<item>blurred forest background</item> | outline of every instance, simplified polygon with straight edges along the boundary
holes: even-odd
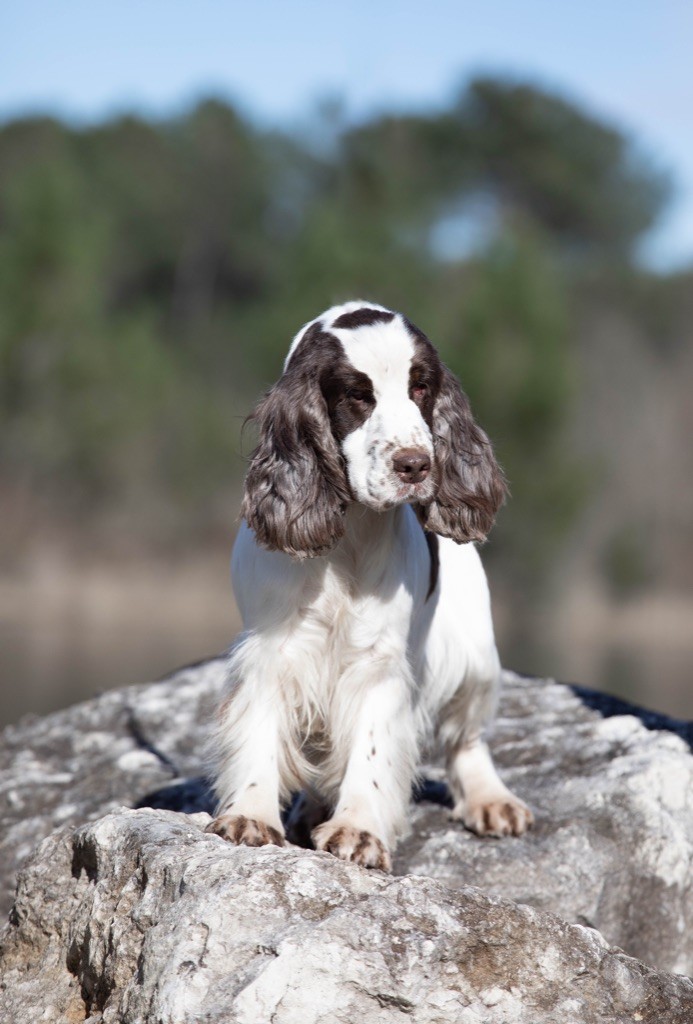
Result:
[[[643,156],[635,142],[565,99],[532,85],[485,77],[473,81],[442,111],[374,116],[358,124],[344,122],[338,103],[327,104],[298,131],[264,130],[223,101],[208,100],[169,120],[122,117],[84,128],[45,118],[18,119],[0,127],[0,607],[5,721],[116,685],[143,680],[225,647],[237,626],[226,572],[251,436],[240,438],[243,418],[278,373],[290,338],[300,325],[334,302],[361,296],[402,310],[428,333],[461,380],[508,473],[512,494],[483,553],[491,579],[501,651],[507,666],[597,686],[675,713],[693,715],[689,668],[693,651],[693,272],[656,275],[639,267],[638,244],[663,211],[670,190],[666,176]]]

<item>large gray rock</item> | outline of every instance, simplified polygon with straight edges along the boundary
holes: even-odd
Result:
[[[400,845],[395,872],[432,876],[452,887],[470,885],[601,930],[608,942],[660,969],[693,974],[693,764],[691,727],[633,709],[590,692],[508,674],[492,747],[507,781],[536,810],[536,827],[522,839],[480,839],[448,821],[440,770],[430,767],[423,800],[413,808],[411,835]],[[0,752],[0,881],[5,910],[11,905],[16,872],[39,841],[60,826],[78,826],[124,804],[192,812],[210,809],[210,797],[201,778],[205,725],[223,684],[225,662],[221,658],[183,671],[161,682],[110,693],[63,712],[5,729]]]
[[[535,810],[536,826],[522,839],[482,840],[447,821],[446,809],[424,801],[414,809],[411,834],[400,847],[394,870],[432,876],[452,885],[470,884],[600,930],[608,940],[649,963],[684,974],[693,974],[693,758],[689,744],[690,728],[647,713],[623,714],[624,706],[603,696],[553,683],[508,677],[500,714],[495,729],[493,749],[504,778]]]
[[[69,709],[40,718],[31,717],[3,731],[0,743],[0,912],[5,915],[11,904],[17,870],[42,838],[62,825],[79,825],[124,804],[132,807],[176,780],[199,777],[203,766],[203,750],[206,726],[224,681],[224,660],[219,658],[182,670],[161,682],[111,691]],[[193,786],[196,800],[201,800],[200,786]]]
[[[75,831],[64,830],[47,839],[22,874],[1,957],[0,1018],[17,1024],[89,1022],[93,1024],[180,1024],[197,1021],[243,1024],[379,1024],[409,1020],[414,1024],[546,1024],[642,1021],[654,1024],[689,1024],[693,1017],[693,982],[657,972],[609,947],[598,933],[466,886],[454,891],[433,880],[414,876],[395,879],[304,850],[235,848],[201,829],[210,818],[147,810],[123,810]]]

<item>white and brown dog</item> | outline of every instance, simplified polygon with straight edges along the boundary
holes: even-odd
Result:
[[[230,652],[228,690],[219,712],[214,747],[218,815],[208,828],[232,842],[253,845],[284,842],[281,808],[295,791],[307,791],[328,808],[326,820],[312,831],[315,847],[364,866],[389,869],[395,840],[403,832],[421,747],[435,738],[444,747],[455,817],[481,835],[521,834],[532,823],[532,813],[499,779],[481,733],[494,712],[500,675],[486,579],[474,542],[486,537],[505,494],[505,483],[486,435],[473,420],[466,396],[425,335],[400,314],[358,300],[329,310],[303,328],[293,341],[281,376],[253,413],[261,434],[246,477],[242,524],[233,553],[232,577],[245,629]]]

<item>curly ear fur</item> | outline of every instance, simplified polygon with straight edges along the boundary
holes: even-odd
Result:
[[[432,431],[436,458],[437,490],[434,500],[422,508],[421,513],[426,529],[460,543],[484,540],[492,526],[497,512],[504,500],[507,488],[503,474],[495,459],[491,444],[486,434],[474,421],[468,400],[453,374],[443,365],[441,385],[433,412]]]
[[[331,549],[345,531],[344,519],[349,493],[340,453],[332,434],[325,401],[319,387],[315,353],[298,350],[293,356],[284,374],[263,398],[251,418],[259,423],[260,441],[252,456],[246,479],[241,513],[254,532],[259,543],[270,550],[280,550],[300,559],[324,554]]]

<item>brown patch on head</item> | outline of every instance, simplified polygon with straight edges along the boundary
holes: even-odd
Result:
[[[379,323],[390,323],[394,318],[395,314],[390,311],[381,310],[365,306],[348,313],[344,313],[335,320],[331,325],[333,328],[342,329],[353,329],[366,326],[370,326]]]
[[[443,374],[443,366],[436,350],[425,334],[407,319],[403,317],[405,327],[414,340],[414,352],[409,371],[409,397],[417,404],[425,421],[432,432],[434,410],[441,386]]]
[[[280,379],[263,398],[250,418],[259,423],[260,441],[251,457],[241,512],[263,546],[303,558],[327,553],[344,533],[346,508],[352,499],[340,442],[366,421],[376,405],[371,378],[351,365],[339,340],[318,322],[306,329],[292,354]],[[395,315],[368,310],[381,320]]]
[[[326,403],[332,433],[336,441],[340,442],[369,418],[375,406],[375,398],[371,379],[364,373],[355,369],[349,361],[340,346],[340,355],[322,368],[319,377],[320,388]]]
[[[426,529],[440,535],[450,537],[458,543],[483,540],[491,529],[495,516],[505,497],[507,488],[502,472],[496,461],[489,438],[473,419],[468,400],[455,377],[442,363],[430,341],[422,331],[403,318],[406,326],[415,343],[415,353],[410,371],[410,396],[418,405],[431,431],[434,445],[436,490],[433,500],[420,508],[420,518]]]

